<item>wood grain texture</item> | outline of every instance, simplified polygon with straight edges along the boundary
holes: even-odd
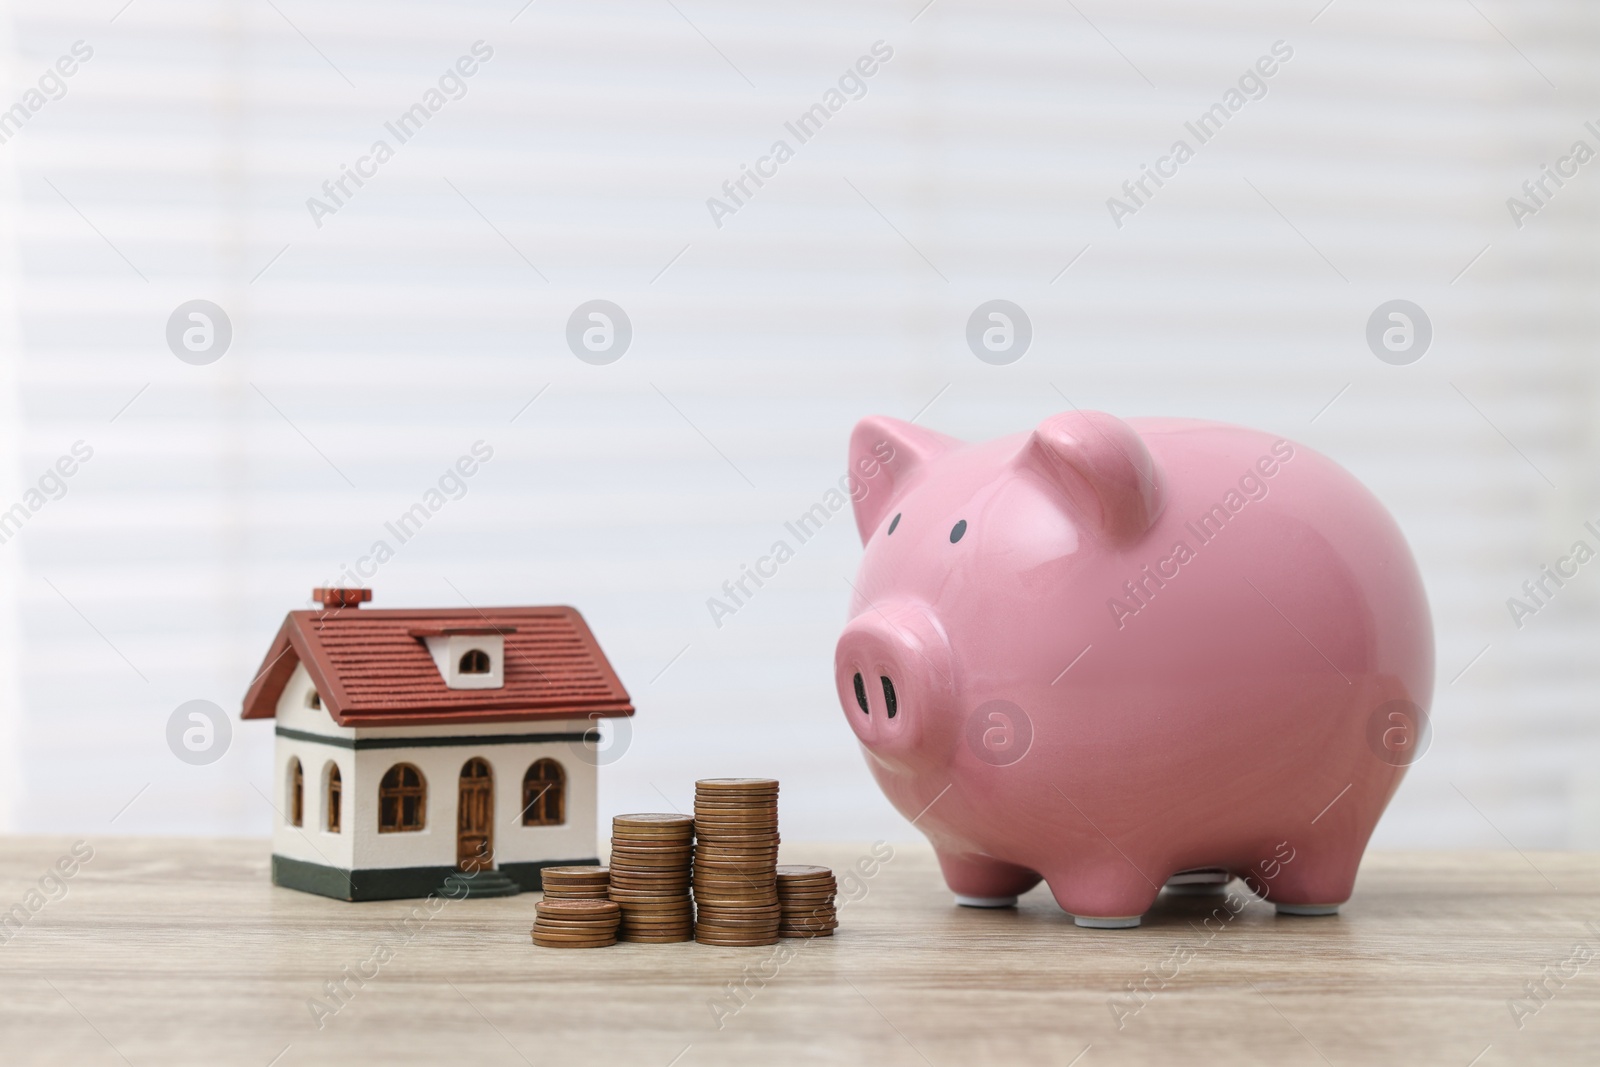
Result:
[[[500,1063],[669,1066],[716,1064],[1166,1064],[1181,1061],[1298,1065],[1600,1063],[1600,855],[1502,852],[1369,855],[1352,901],[1338,919],[1284,919],[1254,900],[1210,936],[1202,923],[1217,901],[1163,900],[1137,931],[1080,930],[1038,889],[1015,912],[955,909],[924,846],[900,845],[842,912],[836,938],[785,942],[782,963],[771,949],[720,949],[688,943],[563,952],[530,945],[534,896],[445,903],[410,936],[396,927],[418,902],[341,903],[269,886],[264,841],[109,839],[93,842],[95,856],[0,948],[0,1058],[7,1064],[238,1065]],[[0,908],[21,901],[72,843],[62,838],[0,840]],[[393,954],[320,1029],[308,1004],[345,971],[373,959],[381,944]],[[1547,973],[1558,974],[1581,942],[1596,955],[1518,1027],[1507,1003]],[[870,850],[864,845],[784,846],[784,862],[819,862],[843,873]],[[1150,975],[1150,995],[1119,1023],[1112,1004],[1135,1005],[1127,986]],[[726,989],[749,978],[747,1001],[735,1011]]]

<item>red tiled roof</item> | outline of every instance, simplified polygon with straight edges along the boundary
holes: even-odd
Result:
[[[242,719],[271,718],[296,664],[303,662],[328,714],[340,726],[380,726],[515,721],[633,715],[630,699],[579,612],[569,606],[515,608],[384,610],[345,608],[293,611],[287,615],[243,703]],[[449,689],[419,633],[500,632],[504,634],[504,686],[496,689]]]

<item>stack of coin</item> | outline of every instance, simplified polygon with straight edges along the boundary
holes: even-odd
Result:
[[[779,839],[777,805],[779,782],[770,778],[704,779],[696,783],[694,885],[697,910],[695,941],[705,944],[736,946],[768,945],[777,943],[780,912],[775,871]]]
[[[608,899],[609,872],[606,866],[585,865],[546,867],[540,872],[544,900]]]
[[[777,890],[781,912],[780,937],[829,937],[838,925],[835,898],[837,886],[834,876],[829,868],[811,865],[781,865],[776,868]]]
[[[619,937],[623,941],[660,943],[689,941],[694,933],[694,917],[690,889],[694,821],[690,816],[674,814],[633,814],[614,817],[610,866],[610,899],[621,906],[622,922]]]
[[[536,920],[531,932],[534,945],[551,948],[597,948],[615,945],[621,910],[610,900],[541,900],[536,905]]]

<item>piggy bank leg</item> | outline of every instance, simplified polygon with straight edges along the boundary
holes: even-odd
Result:
[[[1097,929],[1116,929],[1138,927],[1143,914],[1153,903],[1161,890],[1119,856],[1115,861],[1104,866],[1078,869],[1053,877],[1047,871],[1046,879],[1058,904],[1073,917],[1077,926]]]
[[[1273,877],[1268,878],[1265,871],[1253,871],[1245,877],[1249,889],[1275,905],[1278,914],[1289,916],[1327,916],[1336,914],[1352,893],[1360,853],[1347,854],[1347,849],[1320,855],[1308,848],[1299,850],[1293,860],[1272,871]]]
[[[945,881],[954,894],[956,903],[962,906],[995,908],[1015,906],[1018,895],[1036,886],[1042,877],[1032,870],[984,856],[967,853],[959,854],[936,850]]]

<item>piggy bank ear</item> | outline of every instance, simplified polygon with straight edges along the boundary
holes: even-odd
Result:
[[[886,416],[870,416],[857,423],[851,435],[849,451],[850,483],[858,532],[864,545],[916,473],[937,457],[960,444],[957,439]]]
[[[1126,422],[1101,412],[1072,411],[1047,418],[1029,436],[1017,458],[1018,464],[1042,477],[1087,522],[1098,527],[1114,543],[1124,543],[1137,539],[1154,523],[1162,508],[1164,479],[1138,434]]]

